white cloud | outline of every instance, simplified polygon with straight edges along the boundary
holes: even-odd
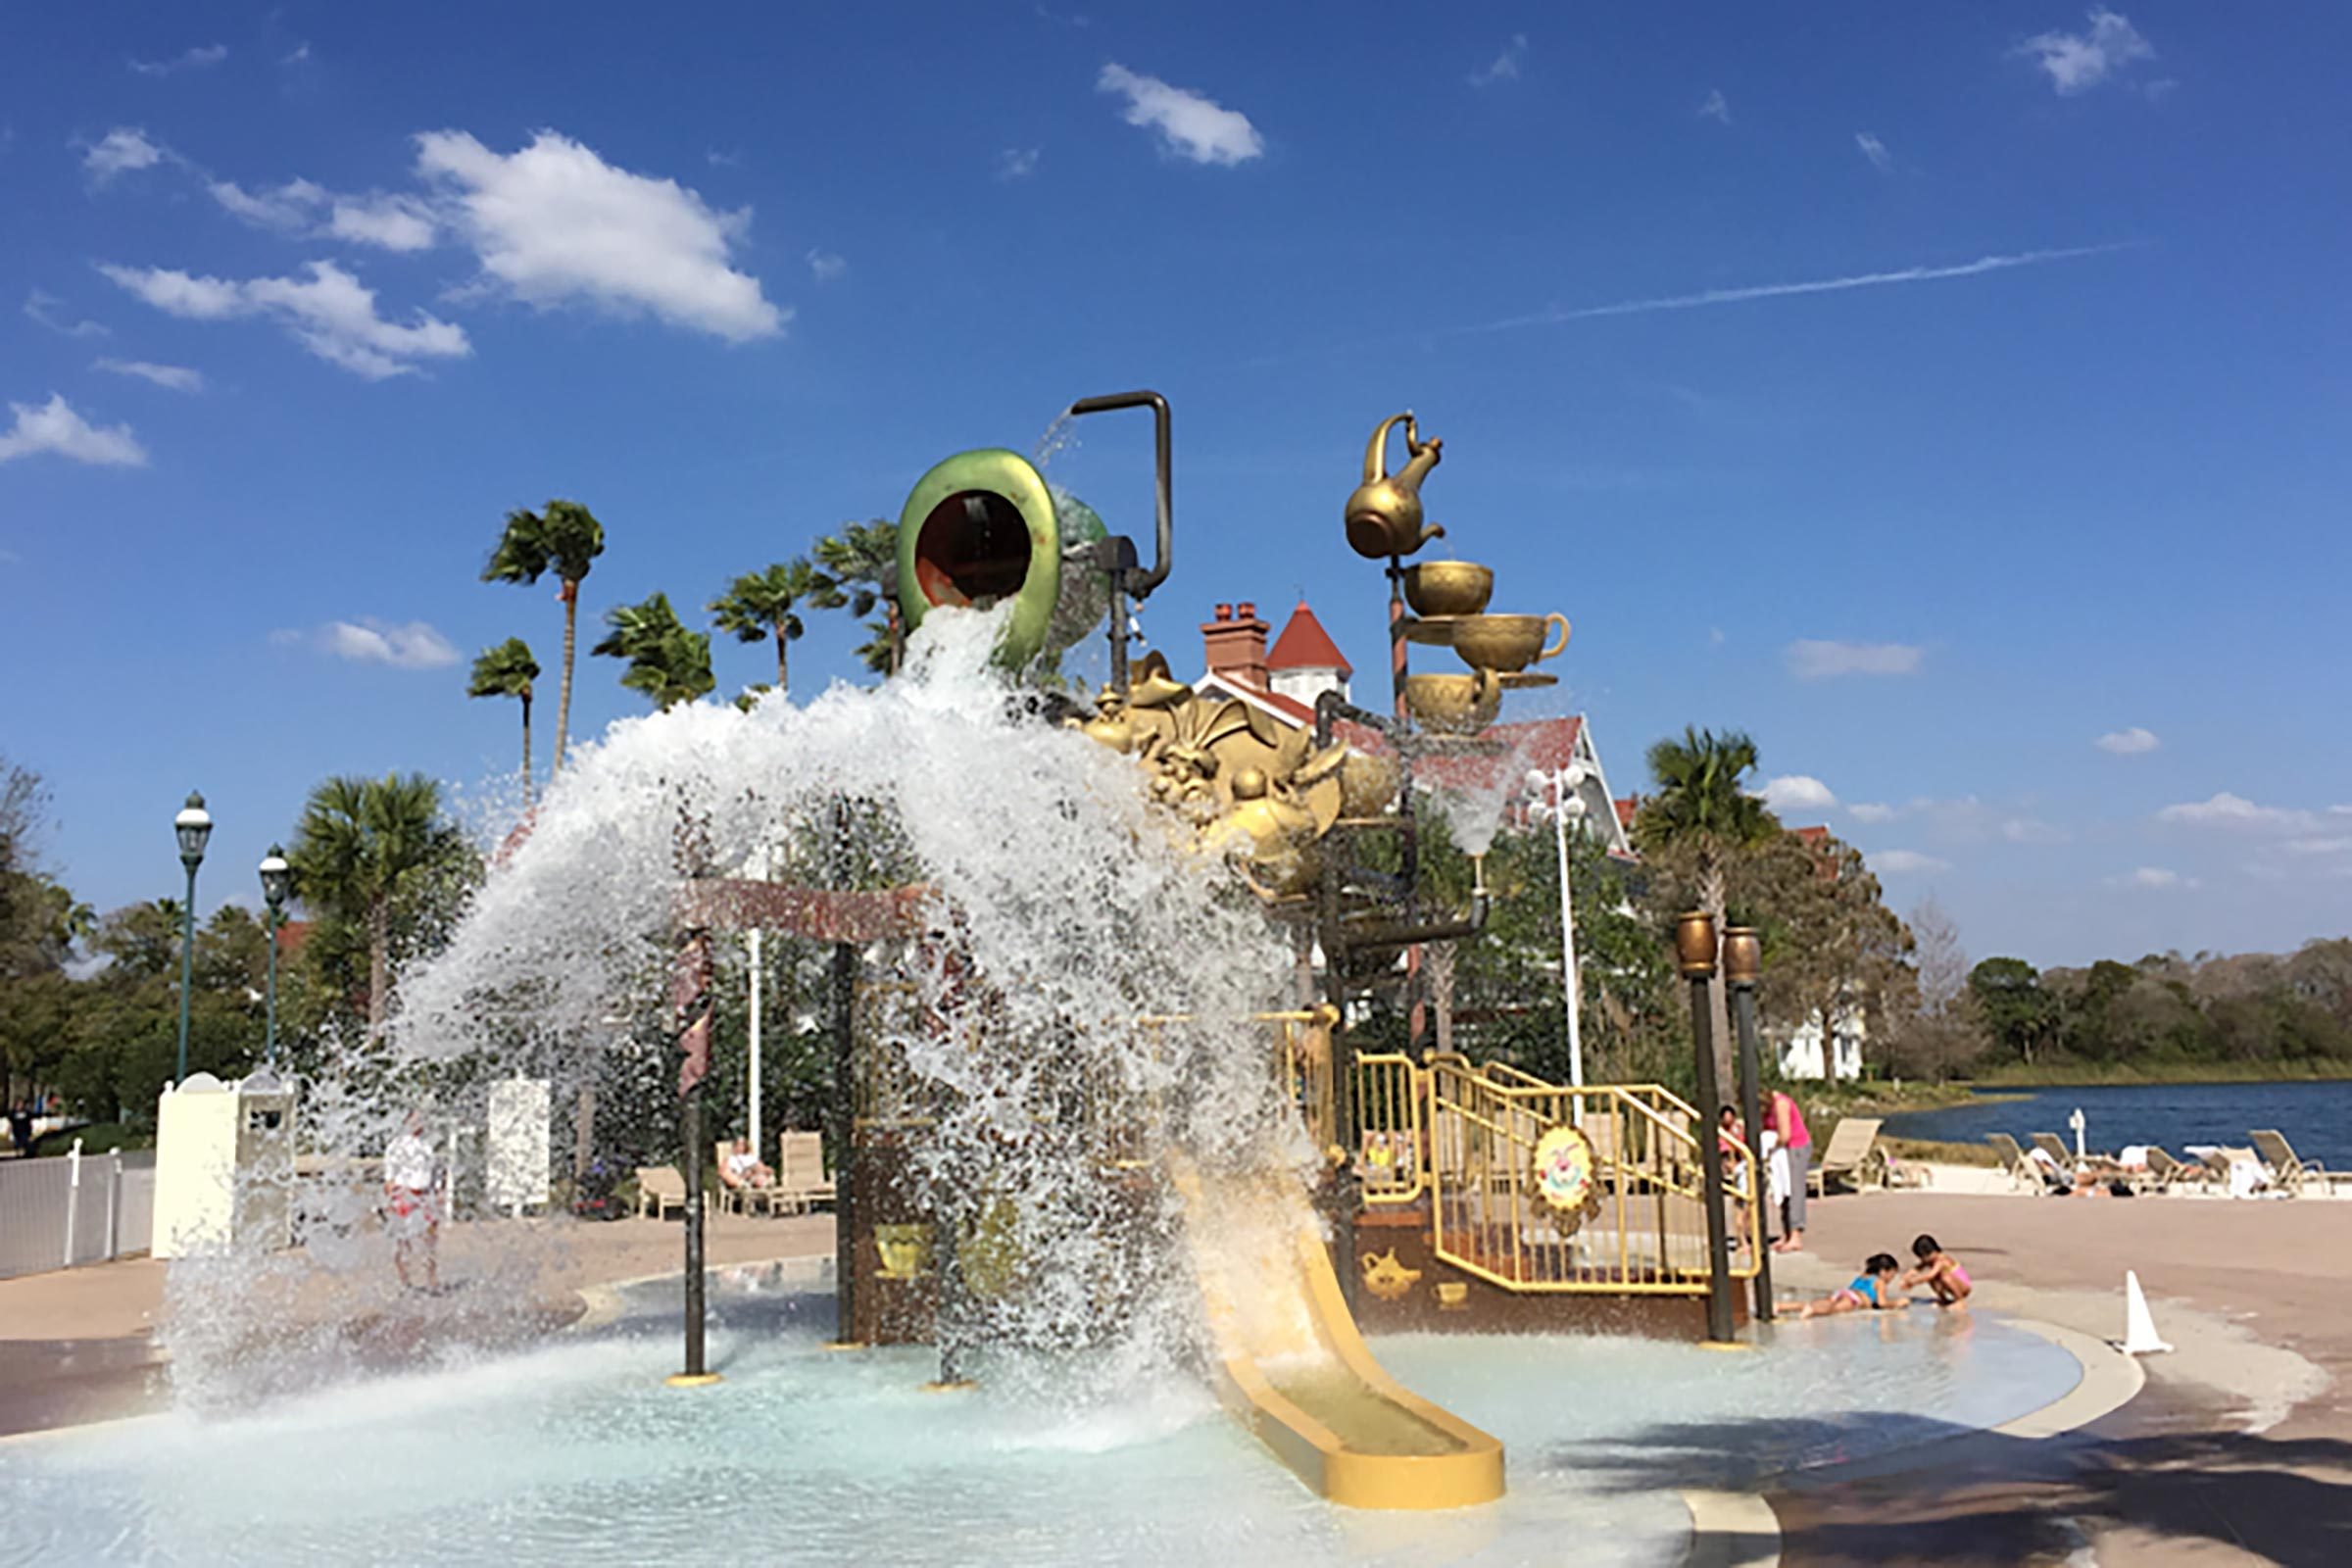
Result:
[[[35,288],[28,295],[24,308],[24,316],[48,329],[71,338],[110,336],[110,328],[92,319],[67,320],[59,312],[64,303],[60,298]]]
[[[1482,87],[1498,80],[1516,79],[1520,74],[1520,65],[1527,51],[1528,41],[1526,34],[1518,33],[1513,36],[1490,65],[1471,74],[1468,79],[1472,85]]]
[[[2109,884],[2113,886],[2151,890],[2159,890],[2180,887],[2195,888],[2200,885],[2195,878],[2183,878],[2176,871],[2164,867],[2142,866],[2126,875],[2108,878]]]
[[[460,652],[433,625],[420,620],[398,624],[362,616],[357,621],[335,620],[310,631],[283,630],[271,633],[270,641],[280,646],[308,646],[332,657],[358,662],[380,663],[403,669],[442,668],[460,662]]]
[[[1952,868],[1950,862],[1923,853],[1904,849],[1869,853],[1865,857],[1866,862],[1877,870],[1898,874],[1947,871]]]
[[[2029,816],[2017,816],[2004,819],[1999,826],[2000,836],[2008,842],[2020,844],[2053,844],[2067,842],[2072,837],[2067,831],[2053,824]]]
[[[2141,726],[2133,726],[2098,736],[2093,744],[2103,751],[2120,756],[2141,755],[2157,750],[2161,744],[2160,738],[2153,732]]]
[[[2086,91],[2127,71],[2133,63],[2155,59],[2156,51],[2126,18],[2101,6],[2087,12],[2088,28],[2082,33],[2049,32],[2028,39],[2011,53],[2030,58],[2050,76],[2057,93],[2065,97]]]
[[[126,65],[133,73],[150,76],[166,76],[182,71],[205,69],[222,63],[229,53],[227,46],[220,44],[192,47],[175,57],[161,61],[127,60]]]
[[[1040,147],[1004,148],[998,154],[994,175],[998,180],[1009,181],[1027,178],[1036,171],[1042,151]]]
[[[94,362],[94,368],[112,373],[137,377],[171,390],[192,393],[202,391],[205,384],[203,374],[194,368],[144,362],[103,358]]]
[[[463,328],[419,311],[409,323],[389,321],[376,313],[374,292],[332,262],[309,263],[309,278],[266,277],[240,281],[198,276],[172,270],[100,266],[101,272],[156,309],[189,319],[216,320],[258,316],[274,319],[316,356],[373,380],[410,372],[423,360],[466,357],[471,350]]]
[[[2302,838],[2288,841],[2283,848],[2297,856],[2322,857],[2352,854],[2352,836]]]
[[[1899,814],[1899,808],[1882,803],[1857,803],[1847,808],[1849,814],[1858,821],[1868,824],[1879,824],[1894,819]]]
[[[164,161],[168,155],[166,149],[149,139],[142,129],[119,126],[110,131],[105,138],[85,150],[82,162],[84,171],[95,184],[105,184],[121,173],[150,168]]]
[[[2317,813],[2297,808],[2262,806],[2225,790],[2202,802],[2179,804],[2161,808],[2155,815],[2162,822],[2263,832],[2309,832],[2317,825]]]
[[[430,207],[416,197],[394,194],[340,195],[299,176],[271,189],[248,191],[231,180],[208,180],[207,189],[222,207],[243,220],[279,232],[336,238],[405,253],[431,247],[439,232]]]
[[[326,230],[330,236],[399,252],[425,250],[435,243],[439,231],[429,206],[413,196],[372,193],[366,196],[338,196],[333,199]]]
[[[1130,124],[1153,128],[1158,134],[1164,152],[1200,164],[1231,167],[1262,156],[1264,141],[1245,114],[1225,108],[1206,96],[1129,70],[1115,63],[1104,66],[1096,82],[1098,91],[1120,94],[1128,100],[1123,119]]]
[[[1865,158],[1882,173],[1891,172],[1894,160],[1880,137],[1867,131],[1857,131],[1855,138],[1857,146]]]
[[[279,59],[278,64],[282,67],[291,67],[306,63],[310,60],[312,52],[310,43],[306,41],[300,43],[291,51]]]
[[[514,155],[497,155],[469,134],[444,130],[418,135],[417,172],[447,193],[457,225],[477,253],[486,284],[541,309],[583,302],[621,316],[647,312],[665,321],[740,342],[778,334],[790,315],[764,299],[759,279],[728,265],[749,227],[750,211],[719,212],[675,180],[651,178],[612,166],[587,147],[549,129]]]
[[[1807,680],[1849,675],[1899,676],[1917,673],[1924,652],[1919,646],[1898,644],[1869,644],[1802,639],[1790,642],[1785,652],[1789,670],[1798,678]]]
[[[1696,113],[1701,118],[1710,118],[1728,126],[1732,122],[1732,116],[1728,101],[1721,89],[1712,89]]]
[[[15,421],[5,433],[0,433],[0,464],[45,452],[92,466],[145,466],[149,457],[126,424],[106,428],[92,426],[58,394],[53,393],[46,405],[9,404]]]
[[[845,275],[848,270],[848,262],[841,256],[818,249],[812,249],[807,253],[806,259],[815,281],[821,284],[836,280]]]
[[[1786,775],[1771,778],[1758,793],[1777,814],[1791,811],[1817,811],[1835,808],[1838,804],[1833,791],[1819,779],[1808,775]]]

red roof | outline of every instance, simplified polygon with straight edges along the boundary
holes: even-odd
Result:
[[[1818,848],[1829,835],[1830,830],[1824,825],[1791,828],[1788,831],[1811,847]]]
[[[1269,670],[1336,668],[1344,678],[1352,674],[1352,668],[1302,598],[1264,662]]]
[[[1612,801],[1621,827],[1630,831],[1640,808],[1639,797],[1628,797]]]

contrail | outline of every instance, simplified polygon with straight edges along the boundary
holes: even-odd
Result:
[[[1481,333],[1596,318],[1690,309],[1785,297],[1828,293],[1882,286],[1967,277],[2004,270],[2113,253],[2133,247],[2138,241],[1984,256],[1969,263],[1936,267],[1925,266],[1833,278],[1707,290],[1690,294],[1642,299],[1575,309],[1553,308],[1541,313],[1456,329],[1459,333]]]

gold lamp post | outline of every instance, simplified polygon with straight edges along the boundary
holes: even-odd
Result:
[[[1723,940],[1723,968],[1732,996],[1739,1050],[1740,1114],[1751,1160],[1760,1160],[1762,1135],[1760,1070],[1754,997],[1760,979],[1762,963],[1760,933],[1753,927],[1736,926],[1725,929]],[[1761,1322],[1774,1318],[1770,1251],[1764,1232],[1768,1228],[1759,1221],[1753,1243],[1757,1248],[1758,1266],[1753,1289],[1753,1315]],[[1751,1181],[1765,1191],[1764,1175],[1760,1163],[1751,1165]]]
[[[1717,967],[1717,943],[1713,916],[1696,910],[1678,917],[1675,938],[1679,969],[1690,984],[1696,1055],[1697,1099],[1702,1126],[1698,1140],[1709,1254],[1709,1288],[1707,1299],[1707,1343],[1717,1346],[1735,1345],[1728,1230],[1724,1208],[1725,1186],[1721,1145],[1714,1132],[1720,1102],[1712,1048],[1708,987]]]

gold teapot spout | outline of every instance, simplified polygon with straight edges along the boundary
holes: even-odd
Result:
[[[1433,538],[1444,536],[1443,526],[1424,523],[1420,485],[1442,457],[1442,439],[1419,440],[1415,418],[1409,411],[1383,420],[1373,433],[1366,452],[1362,484],[1349,497],[1345,514],[1348,543],[1361,555],[1375,559],[1409,556]],[[1404,426],[1408,463],[1393,476],[1386,471],[1387,448],[1391,431],[1400,420]]]

